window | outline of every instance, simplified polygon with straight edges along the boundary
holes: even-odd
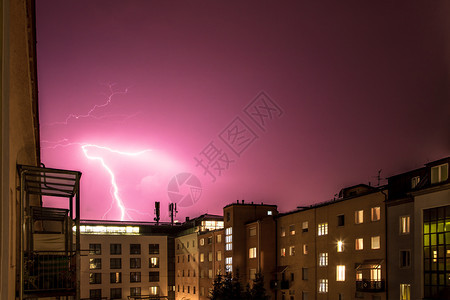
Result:
[[[379,207],[374,207],[372,208],[371,209],[371,221],[379,221],[381,217],[381,208]]]
[[[319,253],[319,266],[327,266],[328,264],[328,253]]]
[[[307,244],[303,244],[303,254],[306,255],[308,254],[308,245]]]
[[[193,286],[193,294],[196,294],[196,288],[197,287]]]
[[[141,258],[130,258],[130,269],[142,268],[141,267]]]
[[[149,282],[159,282],[159,272],[157,271],[153,271],[149,272]]]
[[[281,227],[281,231],[280,235],[281,237],[285,237],[286,235],[286,231],[284,227]]]
[[[337,252],[343,252],[344,250],[344,243],[342,241],[338,241],[337,244]]]
[[[336,281],[345,281],[345,265],[337,265],[336,270]]]
[[[359,211],[355,211],[355,224],[360,224],[364,222],[364,217],[363,210],[357,210]]]
[[[122,281],[122,273],[120,272],[111,272],[110,275],[110,283],[114,283],[113,284],[117,283],[121,283]]]
[[[286,256],[286,249],[285,248],[281,248],[281,256],[284,257]]]
[[[337,219],[338,226],[344,226],[345,224],[345,216],[343,215],[339,215],[338,214]]]
[[[319,224],[318,225],[318,235],[320,236],[327,235],[328,233],[328,223],[321,223]]]
[[[267,215],[272,215],[273,213],[270,209],[268,212],[267,210]]]
[[[141,287],[131,287],[130,290],[130,296],[141,296]]]
[[[139,244],[130,244],[130,254],[141,254],[141,245]]]
[[[250,228],[249,229],[249,236],[256,236],[256,227],[252,227]]]
[[[294,256],[295,254],[295,246],[290,246],[289,249],[289,254],[290,256]]]
[[[379,265],[372,265],[370,269],[370,280],[373,281],[381,281],[381,266]]]
[[[121,244],[110,244],[110,254],[113,255],[120,255],[122,253],[121,248]]]
[[[302,280],[308,280],[308,268],[302,268]]]
[[[411,259],[410,250],[401,250],[400,253],[400,268],[406,268],[410,267],[410,263]]]
[[[307,292],[303,291],[302,294],[302,300],[308,300],[309,298],[309,292]]]
[[[213,259],[213,254],[214,253],[210,252],[208,254],[208,260],[210,263]]]
[[[90,298],[93,299],[100,299],[102,296],[101,291],[103,290],[99,289],[91,289],[89,292]]]
[[[400,284],[400,300],[410,300],[411,298],[411,292],[410,294],[411,285],[409,284]]]
[[[151,286],[150,288],[149,286],[149,291],[150,295],[157,295],[159,294],[159,290],[158,286]],[[183,293],[184,291],[184,285],[183,287]]]
[[[214,270],[210,269],[208,271],[208,278],[212,279],[213,277],[213,271]]]
[[[229,251],[232,250],[232,227],[227,227],[225,231],[225,241],[226,245],[225,246],[225,250]]]
[[[362,275],[362,271],[361,270],[357,270],[356,273],[356,281],[362,281],[363,279]]]
[[[295,233],[295,225],[293,224],[289,226],[289,234],[291,235],[295,235],[296,231]]]
[[[253,269],[249,269],[249,280],[254,280],[256,277],[256,269],[252,268]]]
[[[420,176],[416,176],[412,178],[411,179],[411,188],[414,189],[416,188],[420,181]]]
[[[149,244],[149,254],[157,254],[161,253],[159,251],[159,244]]]
[[[371,248],[374,249],[380,249],[380,236],[374,236],[376,237],[371,237]]]
[[[256,247],[251,247],[253,248],[249,248],[249,257],[250,259],[255,258],[256,258],[257,254],[256,253]]]
[[[294,273],[289,274],[291,275],[291,280],[290,278],[291,282],[294,282]]]
[[[151,257],[149,260],[149,268],[159,268],[159,258],[157,257]]]
[[[130,282],[141,282],[141,272],[130,272]]]
[[[212,237],[208,237],[207,239],[207,243],[208,245],[212,244]]]
[[[431,182],[432,184],[442,182],[447,180],[448,178],[448,165],[447,163],[445,164],[439,165],[431,168]]]
[[[328,291],[328,279],[319,279],[319,293],[327,293]]]
[[[232,272],[232,257],[226,257],[225,262],[225,271],[228,272]]]
[[[302,224],[302,232],[308,232],[308,221],[304,221]]]
[[[400,234],[409,234],[410,232],[410,217],[409,215],[407,216],[401,216],[400,219]]]
[[[101,253],[101,244],[89,244],[89,254],[94,255],[100,255]]]
[[[363,250],[363,238],[357,238],[355,241],[355,250]]]
[[[110,269],[120,269],[121,267],[121,258],[110,258]]]
[[[204,262],[204,253],[200,253],[200,262]]]
[[[204,238],[201,238],[199,244],[201,245],[199,246],[204,246],[205,245],[205,241]]]
[[[101,284],[101,273],[90,273],[89,276],[89,283],[92,284]]]
[[[188,253],[187,258],[187,262],[190,262],[190,255]]]
[[[222,261],[222,253],[220,250],[216,252],[216,257],[217,261]]]
[[[120,288],[111,288],[110,291],[110,299],[122,299],[122,289]]]
[[[220,234],[216,236],[216,241],[217,243],[221,243],[222,241],[222,235]]]
[[[89,267],[91,270],[96,269],[101,269],[101,258],[95,258],[93,259],[89,259]]]

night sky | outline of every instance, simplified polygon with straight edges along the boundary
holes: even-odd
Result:
[[[168,220],[167,206],[170,201],[178,202],[179,220],[205,213],[221,214],[223,206],[239,199],[278,205],[280,212],[331,199],[344,187],[361,183],[376,185],[379,169],[383,185],[386,177],[420,167],[425,163],[450,155],[450,81],[450,1],[282,1],[83,1],[37,0],[37,43],[42,162],[48,167],[80,170],[83,174],[81,182],[82,218],[92,219],[153,221],[154,201],[161,201],[162,220]],[[45,199],[45,205],[55,205],[54,199]]]

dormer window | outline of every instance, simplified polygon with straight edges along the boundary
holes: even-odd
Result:
[[[448,178],[448,163],[446,163],[431,168],[431,184],[442,182],[447,180]]]
[[[420,176],[416,176],[412,178],[411,179],[411,188],[414,189],[416,188],[420,181]]]

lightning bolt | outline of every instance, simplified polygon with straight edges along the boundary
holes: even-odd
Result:
[[[132,218],[127,214],[127,210],[123,203],[123,202],[119,194],[119,189],[116,181],[116,177],[114,173],[108,165],[104,161],[103,157],[97,156],[93,156],[88,154],[87,148],[95,148],[104,150],[126,156],[138,156],[150,151],[152,150],[148,149],[133,153],[120,151],[112,149],[108,147],[101,146],[90,144],[86,144],[81,147],[85,156],[91,160],[98,160],[110,176],[112,189],[111,192],[113,198],[113,202],[108,210],[103,217],[110,211],[114,202],[115,202],[121,212],[121,221],[123,221],[126,215],[130,219]]]
[[[48,124],[49,126],[58,125],[67,125],[70,120],[74,119],[88,118],[101,119],[105,117],[100,117],[93,115],[94,112],[100,108],[106,107],[107,106],[111,103],[114,96],[122,94],[127,94],[128,92],[128,87],[127,89],[126,87],[124,91],[114,91],[113,88],[115,84],[110,84],[106,85],[108,86],[110,92],[108,96],[107,97],[105,102],[101,104],[94,104],[86,113],[82,114],[70,114],[66,117],[64,121],[50,123]],[[129,115],[124,117],[129,118]]]

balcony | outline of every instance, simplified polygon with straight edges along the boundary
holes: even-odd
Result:
[[[384,280],[376,281],[367,280],[364,280],[360,281],[356,281],[356,291],[361,292],[381,292],[385,291],[385,282]]]

